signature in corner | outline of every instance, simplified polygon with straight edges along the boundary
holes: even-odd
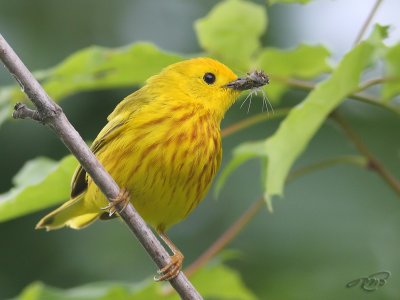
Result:
[[[374,273],[366,277],[361,277],[351,281],[346,284],[346,288],[351,288],[359,285],[360,283],[360,288],[364,290],[364,291],[371,292],[376,290],[380,287],[383,287],[387,282],[391,275],[392,274],[388,271],[383,271],[375,273]]]

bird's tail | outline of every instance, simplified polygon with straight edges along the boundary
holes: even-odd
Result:
[[[39,221],[35,228],[40,229],[44,228],[48,231],[51,230],[58,229],[65,226],[70,227],[74,229],[80,229],[86,227],[99,218],[102,212],[101,211],[97,212],[91,211],[86,207],[83,200],[84,198],[84,193],[68,201],[61,206],[44,217]]]

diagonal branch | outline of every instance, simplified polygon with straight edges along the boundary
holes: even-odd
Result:
[[[331,114],[331,118],[340,126],[344,133],[347,137],[353,144],[360,154],[361,153],[368,161],[368,166],[370,170],[374,171],[381,176],[384,181],[389,185],[398,196],[400,196],[400,181],[390,173],[382,163],[376,158],[358,135],[353,129],[350,125],[341,115],[337,110]]]
[[[118,186],[111,176],[107,173],[78,133],[70,123],[61,109],[48,95],[8,44],[0,33],[0,58],[8,70],[20,85],[22,89],[35,105],[37,110],[32,110],[22,105],[18,105],[13,115],[16,118],[30,118],[40,122],[50,127],[69,149],[107,198],[109,201],[116,198],[120,190]],[[170,257],[168,253],[131,204],[119,214],[160,269],[170,262]],[[203,299],[188,280],[186,276],[181,272],[178,276],[171,280],[170,282],[182,299]],[[123,207],[116,207],[120,210]]]

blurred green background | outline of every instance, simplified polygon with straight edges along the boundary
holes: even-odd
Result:
[[[229,247],[240,253],[228,265],[239,271],[245,284],[261,299],[362,299],[368,294],[359,288],[346,289],[346,282],[383,270],[391,271],[392,276],[385,286],[368,295],[376,299],[392,299],[400,297],[400,268],[398,250],[400,246],[400,200],[376,174],[348,166],[339,166],[300,178],[286,187],[284,199],[274,199],[274,214],[262,210]],[[118,47],[136,41],[149,41],[168,51],[191,54],[201,52],[193,28],[193,22],[207,14],[217,1],[106,0],[66,1],[44,0],[0,0],[0,31],[31,70],[50,68],[75,51],[91,45]],[[103,280],[135,282],[152,276],[156,268],[123,224],[119,221],[99,222],[82,231],[62,230],[48,233],[34,230],[35,224],[45,211],[0,224],[0,300],[14,297],[29,283],[39,280],[56,287],[70,287]],[[262,44],[286,49],[302,43],[321,43],[328,46],[336,59],[350,49],[356,36],[374,1],[327,1],[319,0],[306,5],[276,5],[268,8],[269,30],[262,38]],[[186,256],[186,266],[198,256],[253,202],[261,195],[259,161],[250,161],[231,176],[218,201],[210,194],[187,220],[171,229],[170,235]],[[27,160],[40,156],[59,159],[69,152],[47,128],[31,121],[7,121],[0,129],[0,193],[10,190],[12,177]],[[373,152],[395,176],[400,177],[400,155],[399,120],[391,114],[378,108],[347,101],[340,109]],[[78,93],[60,103],[71,122],[86,140],[92,140],[105,123],[106,117],[120,100],[137,87]],[[317,134],[295,166],[299,166],[328,157],[356,152],[336,126],[328,121]],[[243,141],[264,138],[278,127],[275,121],[254,126],[224,140],[224,163],[230,160],[232,148]],[[376,18],[381,24],[394,24],[389,41],[399,39],[400,21],[396,18],[400,3],[394,0],[384,2]],[[227,114],[222,127],[261,111],[261,103],[254,103],[249,114],[237,104]],[[284,97],[283,105],[292,105],[304,97],[304,92],[289,92]],[[0,74],[0,85],[13,83],[4,69]]]

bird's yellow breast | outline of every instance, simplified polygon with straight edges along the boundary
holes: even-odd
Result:
[[[209,58],[195,58],[173,64],[163,69],[160,73],[149,78],[144,86],[121,101],[109,116],[108,122],[98,135],[90,148],[121,188],[127,189],[132,203],[145,220],[161,232],[186,217],[204,197],[219,167],[221,159],[220,123],[226,112],[243,90],[260,87],[268,82],[268,77],[261,73],[249,74],[243,78],[239,78],[224,64]],[[78,167],[72,179],[71,199],[45,217],[38,223],[37,228],[55,229],[67,226],[77,229],[85,227],[104,215],[104,211],[100,209],[109,203],[82,167]]]
[[[131,202],[145,220],[157,229],[164,230],[181,220],[191,212],[204,197],[220,164],[222,155],[219,123],[209,111],[198,105],[184,102],[180,102],[175,105],[166,106],[160,105],[147,106],[124,124],[120,135],[108,142],[108,146],[101,150],[97,155],[100,161],[110,173],[119,185],[128,189],[131,196]],[[88,191],[84,199],[99,207],[106,204],[106,200],[93,182],[89,181]]]

